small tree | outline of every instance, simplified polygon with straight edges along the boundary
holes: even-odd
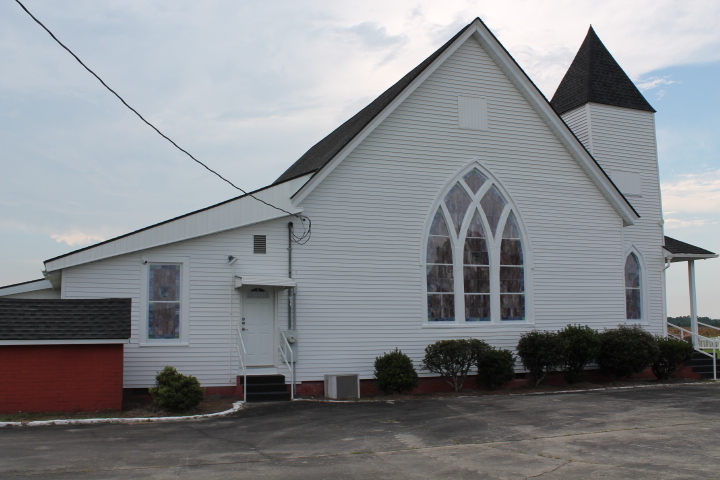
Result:
[[[656,336],[655,340],[658,347],[658,356],[652,364],[652,371],[658,380],[664,380],[670,377],[677,369],[682,364],[690,360],[694,351],[692,344],[685,341],[673,338],[667,338],[660,336]]]
[[[177,371],[174,367],[166,366],[163,370],[157,373],[156,378],[156,386],[149,389],[149,393],[153,396],[155,403],[160,407],[168,410],[181,412],[189,410],[197,406],[201,402],[204,397],[204,391],[196,377],[183,375]]]
[[[572,325],[568,325],[557,333],[562,345],[562,362],[565,367],[564,375],[567,382],[571,384],[583,381],[586,377],[585,367],[590,363],[596,360],[600,346],[600,337],[598,332],[588,326]]]
[[[501,386],[513,380],[515,376],[515,357],[510,350],[490,348],[486,350],[479,355],[477,360],[478,378],[478,383],[488,389],[493,389]]]
[[[470,369],[476,362],[479,353],[490,347],[484,341],[477,339],[457,339],[455,340],[441,340],[427,346],[425,350],[426,353],[423,362],[423,368],[431,372],[440,374],[445,381],[453,387],[455,392],[458,392],[462,387]]]
[[[419,385],[418,375],[414,367],[411,359],[396,348],[394,351],[376,357],[374,365],[375,369],[374,374],[378,389],[387,394],[400,393],[411,390]]]
[[[652,365],[659,353],[659,348],[653,336],[637,325],[631,326],[621,326],[616,329],[606,330],[600,334],[601,343],[597,361],[602,371],[607,374],[620,378],[629,377],[634,373],[639,373]]]
[[[523,364],[528,370],[534,382],[535,386],[539,385],[545,378],[547,374],[554,371],[563,364],[562,347],[560,340],[556,332],[533,330],[522,335],[517,346],[517,352],[521,359]]]

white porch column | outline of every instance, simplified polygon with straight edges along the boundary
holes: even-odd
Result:
[[[691,329],[693,333],[693,345],[697,346],[698,323],[697,314],[697,301],[696,297],[695,274],[694,260],[689,260],[688,265],[689,286],[690,304],[691,325]]]

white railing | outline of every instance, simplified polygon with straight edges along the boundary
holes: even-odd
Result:
[[[703,336],[699,334],[673,324],[669,322],[667,322],[668,327],[676,328],[679,332],[679,334],[672,333],[668,329],[668,336],[670,336],[682,340],[684,340],[690,336],[695,350],[713,359],[713,379],[717,381],[717,351],[720,350],[720,344],[717,338],[711,338]],[[706,352],[705,349],[711,349],[713,353]],[[706,326],[706,324],[701,324]]]
[[[285,364],[290,372],[291,376],[291,399],[294,400],[295,390],[294,356],[291,345],[282,329],[278,328],[280,335],[281,341],[278,349],[283,359]],[[290,356],[289,361],[285,352],[289,352]]]
[[[247,389],[247,376],[246,357],[247,355],[242,333],[241,327],[238,323],[237,328],[237,334],[238,340],[236,344],[236,348],[238,352],[239,360],[240,364],[243,374],[243,401],[246,401]]]

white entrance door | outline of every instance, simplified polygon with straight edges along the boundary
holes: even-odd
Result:
[[[273,289],[266,287],[245,286],[241,289],[243,310],[243,339],[247,354],[246,358],[248,366],[274,366],[274,306]]]

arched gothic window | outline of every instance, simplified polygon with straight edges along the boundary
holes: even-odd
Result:
[[[452,186],[435,212],[427,237],[426,266],[427,308],[429,322],[501,322],[526,320],[525,263],[523,252],[523,241],[516,214],[511,205],[495,184],[477,168],[473,168],[459,179]]]
[[[624,271],[625,275],[626,320],[638,320],[642,319],[641,294],[641,269],[639,260],[635,253],[630,253],[626,259]]]

